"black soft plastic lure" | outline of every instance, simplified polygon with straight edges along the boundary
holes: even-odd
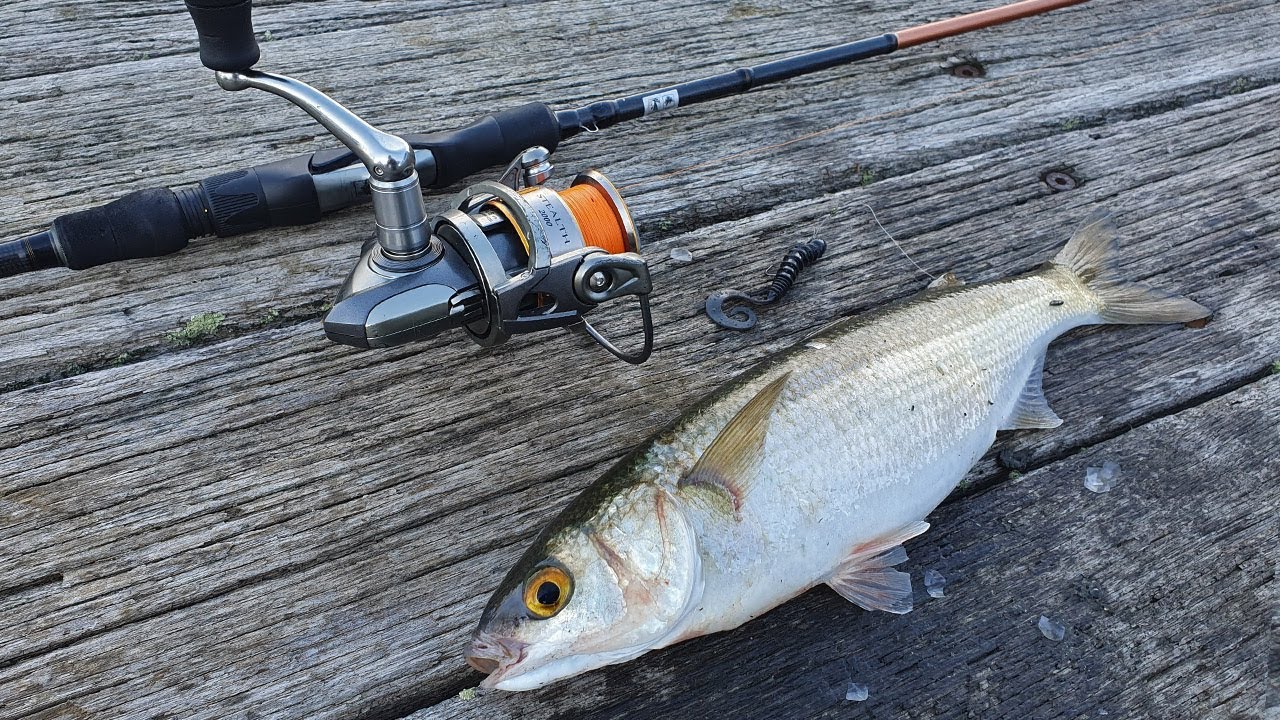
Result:
[[[819,238],[795,245],[787,252],[775,276],[768,286],[761,292],[750,294],[731,289],[716,291],[707,298],[705,307],[707,315],[712,321],[724,328],[742,330],[750,329],[757,324],[757,316],[751,308],[739,305],[726,311],[724,307],[727,302],[743,303],[760,307],[777,303],[792,287],[801,271],[818,260],[826,250],[826,243]]]

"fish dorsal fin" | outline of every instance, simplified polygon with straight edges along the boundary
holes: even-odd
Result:
[[[1056,428],[1063,422],[1050,407],[1044,395],[1042,385],[1045,356],[1041,354],[1037,359],[1010,415],[1000,429],[1005,430],[1028,429],[1045,429]]]
[[[943,289],[961,287],[965,285],[965,281],[952,271],[948,271],[932,280],[926,287],[926,289]]]
[[[716,437],[690,471],[680,482],[680,486],[703,485],[723,488],[732,499],[735,511],[740,509],[748,491],[752,473],[760,460],[771,414],[790,376],[788,371],[764,387],[736,414]]]
[[[868,610],[880,610],[903,615],[913,609],[913,602],[910,574],[893,569],[893,565],[906,561],[907,555],[902,543],[925,532],[930,525],[923,521],[917,521],[895,532],[859,545],[845,558],[826,581],[829,586],[846,599]]]

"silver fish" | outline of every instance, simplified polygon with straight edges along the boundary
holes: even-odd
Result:
[[[822,583],[864,608],[904,614],[912,608],[910,576],[892,567],[907,558],[902,543],[929,528],[923,519],[945,498],[994,441],[998,430],[1055,427],[1062,422],[1047,404],[1040,385],[1047,344],[1071,328],[1087,324],[1187,322],[1210,315],[1202,305],[1123,280],[1114,267],[1114,226],[1100,215],[1079,230],[1052,262],[1029,274],[986,283],[931,288],[908,302],[839,323],[730,383],[617,464],[566,508],[540,535],[500,585],[483,613],[467,654],[469,664],[487,674],[483,687],[524,691],[700,635],[731,629]]]

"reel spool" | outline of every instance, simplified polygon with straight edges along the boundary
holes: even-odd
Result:
[[[653,347],[653,329],[648,297],[652,289],[647,263],[639,254],[638,237],[627,206],[610,180],[592,169],[575,176],[569,187],[559,191],[543,185],[552,171],[548,150],[537,146],[522,153],[496,181],[481,181],[460,192],[449,209],[430,219],[431,249],[412,263],[413,269],[387,279],[388,256],[376,246],[369,246],[362,261],[380,277],[377,284],[359,288],[371,274],[357,272],[362,281],[348,284],[324,324],[331,339],[364,347],[382,347],[434,335],[446,326],[462,326],[480,346],[496,346],[516,334],[563,327],[582,330],[613,355],[635,365],[646,360]],[[623,352],[588,323],[583,316],[602,303],[627,295],[639,297],[644,338],[642,347],[634,353]]]

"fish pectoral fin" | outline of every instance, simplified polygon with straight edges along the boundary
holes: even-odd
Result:
[[[860,545],[852,551],[826,581],[829,586],[846,599],[868,610],[879,610],[904,615],[912,610],[913,602],[910,574],[893,569],[893,566],[907,560],[907,554],[901,543],[926,531],[929,527],[929,523],[918,521],[895,532]]]
[[[736,414],[716,437],[689,472],[680,482],[680,486],[701,485],[721,488],[728,493],[732,500],[735,511],[740,509],[748,491],[753,471],[757,466],[762,455],[770,416],[790,376],[788,371],[764,387]]]
[[[879,610],[899,614],[906,614],[913,609],[912,587],[909,574],[889,567],[865,569],[854,575],[836,577],[829,580],[827,584],[844,598],[868,610]],[[906,560],[905,551],[900,559]]]
[[[1033,429],[1049,429],[1058,427],[1063,422],[1049,406],[1043,392],[1043,374],[1045,357],[1043,353],[1036,361],[1010,415],[1001,426],[1000,430]]]

